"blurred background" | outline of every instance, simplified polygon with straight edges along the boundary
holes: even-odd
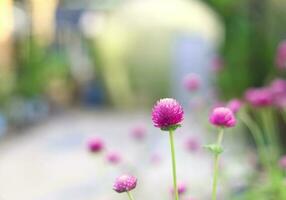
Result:
[[[286,49],[281,54],[281,44],[286,37],[286,0],[149,0],[0,0],[0,183],[0,199],[7,200],[87,200],[92,199],[103,200],[126,199],[125,195],[119,195],[112,191],[112,184],[115,177],[122,173],[132,173],[138,177],[139,181],[135,195],[140,199],[172,199],[170,193],[171,181],[168,137],[152,126],[150,113],[153,104],[160,98],[169,97],[176,98],[184,106],[186,115],[183,128],[178,131],[176,144],[178,153],[179,179],[186,184],[188,188],[185,199],[205,200],[210,198],[210,188],[212,172],[212,156],[199,147],[204,144],[215,140],[214,129],[208,125],[208,112],[216,105],[222,105],[234,98],[243,99],[245,91],[251,87],[263,87],[276,78],[284,79],[286,74]],[[235,199],[233,195],[242,191],[249,187],[249,178],[256,169],[257,158],[253,141],[245,126],[240,123],[225,139],[226,150],[222,164],[223,171],[221,183],[226,186],[220,189],[221,199]],[[285,112],[284,108],[274,112],[278,122],[281,145],[281,155],[285,150],[285,122],[280,111]],[[104,141],[104,152],[94,154],[89,152],[86,144],[89,138],[97,137]],[[186,77],[195,81],[189,86],[184,85]]]

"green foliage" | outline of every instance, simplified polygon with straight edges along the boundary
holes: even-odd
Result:
[[[217,82],[222,92],[222,97],[226,99],[242,95],[246,88],[253,86],[260,86],[276,74],[274,58],[277,45],[280,40],[284,39],[286,31],[285,28],[280,28],[286,25],[286,20],[282,20],[286,18],[286,13],[281,11],[283,8],[282,2],[278,5],[269,0],[241,0],[237,1],[231,0],[204,0],[209,4],[220,14],[225,25],[226,31],[226,38],[225,43],[221,50],[221,53],[225,63],[224,69],[218,76]],[[277,25],[277,21],[281,21],[281,25]]]

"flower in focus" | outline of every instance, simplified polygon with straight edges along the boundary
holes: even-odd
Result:
[[[106,156],[106,161],[107,159],[108,163],[113,164],[117,164],[121,161],[121,157],[119,153],[114,151],[112,152],[108,152]]]
[[[129,175],[125,175],[127,174],[123,175],[122,175],[118,177],[117,177],[114,183],[113,188],[116,192],[120,193],[124,192],[128,192],[132,190],[136,187],[137,182],[137,178],[133,176]]]
[[[200,143],[198,139],[199,138],[191,137],[189,138],[187,138],[185,142],[185,145],[186,149],[190,151],[190,152],[194,152],[198,151],[200,147]]]
[[[87,146],[89,151],[93,153],[97,153],[101,152],[104,148],[104,143],[102,139],[98,138],[92,138],[88,141]]]
[[[200,88],[201,79],[200,81],[200,76],[196,74],[192,74],[194,73],[190,74],[189,74],[184,77],[183,82],[183,86],[189,91],[193,91],[198,90],[199,86]]]
[[[282,157],[279,162],[280,167],[286,170],[286,155],[282,156]]]
[[[223,107],[216,107],[212,112],[210,116],[210,121],[213,125],[217,126],[226,127],[232,127],[236,125],[236,119],[233,113],[229,108]]]
[[[152,119],[154,126],[162,129],[163,130],[168,130],[173,128],[174,129],[181,125],[182,120],[183,122],[184,112],[182,107],[175,99],[169,98],[166,98],[159,100],[155,105],[152,110]]]
[[[262,107],[271,105],[273,102],[272,93],[270,88],[250,88],[252,89],[248,89],[245,94],[245,99],[252,105],[256,107]]]
[[[178,194],[181,195],[185,193],[187,189],[187,188],[185,183],[179,183],[178,186]],[[174,194],[174,188],[171,188],[171,193]]]
[[[238,99],[234,99],[230,101],[229,102],[227,105],[227,106],[231,111],[232,109],[232,111],[235,115],[240,109],[242,105],[242,102]]]
[[[139,141],[145,138],[146,134],[146,128],[143,124],[139,124],[135,126],[131,129],[131,137]]]
[[[276,57],[276,64],[279,69],[285,69],[286,67],[286,41],[282,41],[279,45],[277,50]]]

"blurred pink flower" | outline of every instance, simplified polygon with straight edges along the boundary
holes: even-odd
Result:
[[[279,162],[280,167],[286,170],[286,155],[282,156],[282,157]]]
[[[281,108],[285,108],[286,106],[286,81],[282,79],[275,79],[271,84],[271,86],[270,86],[272,94],[273,102],[277,107]]]
[[[215,108],[210,115],[210,121],[213,125],[223,127],[232,127],[236,125],[236,119],[233,113],[229,108],[223,107],[217,107],[219,108]]]
[[[214,72],[219,72],[223,69],[224,65],[224,61],[223,60],[220,56],[217,56],[213,59],[212,66]]]
[[[152,110],[152,119],[154,126],[162,129],[163,130],[168,130],[171,128],[175,128],[175,127],[180,125],[183,120],[184,116],[184,112],[182,106],[174,99],[170,98],[166,98],[164,99],[160,99],[155,105]]]
[[[93,138],[89,139],[89,141],[87,143],[88,150],[93,153],[97,153],[101,152],[104,148],[104,143],[102,139],[97,137],[98,138]]]
[[[273,101],[273,97],[272,94],[271,89],[267,87],[262,87],[264,88],[252,88],[247,90],[245,94],[245,99],[252,105],[256,107],[263,107],[267,106],[272,105]]]
[[[156,153],[155,152],[152,156],[151,154],[151,163],[156,164],[158,164],[162,159],[160,155]]]
[[[134,126],[131,130],[131,137],[135,139],[136,140],[140,141],[144,139],[146,135],[146,127],[142,124],[138,124]]]
[[[178,191],[178,194],[181,195],[185,193],[187,189],[186,184],[181,182],[182,183],[179,183],[177,187]],[[174,194],[174,188],[171,188],[170,192],[172,193],[170,194]]]
[[[281,42],[280,42],[277,49],[276,58],[276,64],[279,69],[285,69],[286,67],[286,40],[285,40]]]
[[[243,103],[238,99],[234,99],[230,101],[229,101],[227,105],[228,108],[235,114],[239,111]]]
[[[199,89],[201,81],[200,76],[197,74],[192,73],[187,75],[183,78],[183,86],[189,91],[195,91]]]
[[[108,152],[106,156],[106,161],[107,159],[108,163],[113,164],[117,164],[121,161],[121,157],[119,153],[114,151],[110,151],[112,152]]]
[[[136,187],[137,183],[137,178],[133,176],[129,175],[122,175],[118,177],[117,177],[114,183],[113,188],[116,192],[120,193],[124,192],[128,192],[132,190]]]
[[[195,137],[190,137],[191,138],[187,138],[185,141],[185,146],[187,150],[191,152],[195,152],[198,151],[201,145],[199,139]]]

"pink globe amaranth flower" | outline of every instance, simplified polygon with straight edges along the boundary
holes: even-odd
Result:
[[[280,108],[285,108],[286,104],[286,81],[282,79],[275,79],[271,84],[270,86],[272,94],[273,101],[274,105],[275,105]]]
[[[97,153],[101,152],[104,148],[104,143],[102,139],[98,138],[93,138],[89,139],[89,140],[87,144],[88,150],[93,153]]]
[[[179,183],[177,187],[178,193],[180,195],[184,194],[185,193],[186,193],[187,188],[185,183]],[[174,188],[171,188],[170,192],[171,190],[171,194],[174,194]]]
[[[199,89],[201,82],[200,76],[197,74],[192,74],[194,73],[190,74],[189,74],[184,77],[183,82],[183,86],[189,91],[195,91]]]
[[[270,88],[265,87],[263,88],[252,88],[247,90],[245,94],[245,99],[252,105],[256,107],[263,107],[272,105],[273,101],[273,98],[272,93]]]
[[[113,189],[117,192],[119,193],[126,192],[133,190],[136,187],[137,183],[137,178],[133,176],[124,174],[125,175],[122,175],[116,178],[115,183],[114,181]]]
[[[198,151],[201,145],[200,144],[200,140],[199,142],[198,138],[192,137],[188,138],[187,138],[185,142],[185,146],[187,150],[191,152],[195,152]]]
[[[112,164],[116,164],[120,163],[122,159],[121,158],[120,154],[118,152],[112,151],[113,152],[108,152],[106,156],[106,159],[108,163]]]
[[[223,107],[218,107],[214,109],[210,115],[210,121],[213,125],[223,127],[232,127],[236,125],[236,119],[233,113],[229,108]]]
[[[286,80],[280,79],[276,79],[273,81],[272,82],[270,87],[273,95],[277,96],[286,94]]]
[[[286,170],[286,155],[282,156],[282,157],[279,161],[279,165],[281,168]]]
[[[276,58],[276,64],[279,69],[285,69],[286,67],[286,40],[282,41],[279,45],[277,49]]]
[[[232,111],[235,115],[240,109],[243,103],[238,99],[234,99],[230,101],[229,101],[227,105],[227,106],[231,111],[232,109]]]
[[[132,138],[134,138],[136,140],[140,141],[144,139],[146,135],[146,127],[142,124],[137,124],[139,125],[135,125],[131,130],[131,134],[130,132]]]
[[[169,98],[166,98],[159,100],[155,105],[152,110],[152,119],[154,126],[162,129],[163,130],[167,130],[174,129],[178,127],[179,127],[183,120],[184,116],[184,112],[182,107],[175,99]]]

